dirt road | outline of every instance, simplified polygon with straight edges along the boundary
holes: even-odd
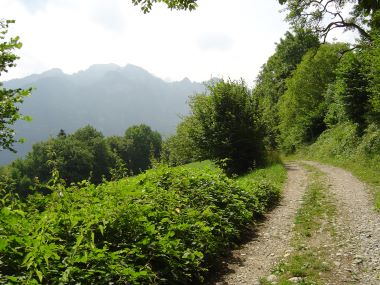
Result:
[[[372,197],[366,186],[350,173],[342,169],[314,162],[306,162],[317,168],[326,174],[331,192],[335,198],[337,212],[334,226],[337,233],[337,242],[338,250],[332,256],[337,266],[336,274],[341,275],[345,275],[347,271],[351,273],[351,280],[346,280],[344,284],[376,285],[380,285],[380,214],[374,211],[373,206]]]
[[[335,267],[332,269],[338,278],[325,284],[347,284],[370,285],[380,285],[380,215],[374,211],[371,196],[365,185],[348,172],[338,168],[314,162],[303,162],[313,166],[325,173],[330,192],[336,205],[337,211],[333,224],[336,231],[335,244],[332,248],[330,259],[334,261]],[[283,198],[280,205],[267,215],[265,221],[258,227],[256,236],[233,253],[233,257],[227,267],[227,272],[214,284],[218,285],[235,284],[248,284],[253,285],[260,284],[259,278],[270,276],[270,272],[282,257],[286,257],[292,249],[290,243],[295,215],[302,202],[302,197],[307,187],[308,173],[299,163],[287,164],[288,178],[283,194]]]
[[[226,284],[259,284],[259,277],[265,276],[276,263],[280,257],[284,255],[289,248],[294,218],[301,201],[304,192],[306,188],[307,178],[307,172],[297,164],[287,164],[286,167],[288,171],[288,178],[280,205],[267,215],[263,224],[258,227],[257,236],[252,240],[244,245],[233,253],[233,257],[234,262],[228,265],[229,273],[225,275],[221,280],[215,283],[219,285]]]

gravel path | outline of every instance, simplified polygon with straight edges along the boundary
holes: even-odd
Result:
[[[313,162],[305,162],[317,168],[326,174],[330,188],[331,193],[335,196],[337,212],[334,226],[337,233],[337,243],[335,252],[330,253],[335,261],[337,278],[343,281],[336,283],[332,280],[331,284],[343,284],[380,285],[380,215],[373,210],[372,196],[367,190],[365,185],[348,172],[338,168]],[[348,275],[349,279],[343,279]]]
[[[334,264],[329,280],[325,280],[327,285],[380,285],[380,214],[373,210],[372,196],[364,184],[348,172],[339,168],[312,162],[304,162],[317,168],[325,174],[332,198],[336,204],[337,213],[334,218],[333,225],[336,235],[333,241],[320,241],[330,251],[330,259]],[[277,263],[292,250],[290,244],[296,211],[300,207],[303,195],[306,189],[308,176],[307,171],[297,164],[287,164],[288,178],[280,205],[267,215],[262,224],[257,227],[257,235],[250,241],[234,252],[230,262],[226,265],[227,271],[217,282],[211,283],[217,285],[226,285],[241,284],[258,285],[260,277],[268,276]]]
[[[307,185],[307,172],[296,164],[287,164],[286,167],[288,171],[288,178],[280,205],[268,214],[263,224],[258,227],[257,232],[257,236],[237,250],[233,251],[233,262],[229,263],[227,273],[218,281],[214,284],[220,285],[231,284],[241,285],[246,284],[252,285],[259,284],[259,278],[269,275],[270,271],[279,259],[286,255],[290,247],[289,243],[292,236],[293,223],[296,212],[300,205]]]

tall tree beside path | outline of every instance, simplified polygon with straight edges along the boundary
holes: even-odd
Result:
[[[22,90],[22,89],[6,89],[0,81],[0,151],[6,149],[14,151],[13,144],[22,140],[16,139],[14,131],[12,127],[17,120],[29,120],[30,118],[19,113],[19,104],[23,102],[24,97],[30,95],[31,89]],[[7,37],[8,29],[10,24],[15,22],[11,20],[0,20],[0,76],[7,72],[9,68],[16,66],[15,62],[19,57],[13,53],[16,49],[20,49],[22,45],[18,37]]]
[[[317,51],[311,50],[307,53],[290,78],[286,79],[286,85],[287,89],[279,101],[279,111],[280,123],[279,127],[280,133],[280,144],[282,149],[286,152],[291,153],[298,149],[302,144],[314,142],[318,137],[327,127],[324,119],[326,115],[328,105],[326,99],[331,84],[335,82],[336,76],[335,72],[340,60],[340,53],[348,47],[344,44],[324,44]]]
[[[278,126],[280,122],[278,107],[278,102],[286,90],[286,79],[290,76],[302,59],[306,52],[310,49],[319,47],[320,43],[317,36],[310,31],[298,30],[292,33],[287,31],[285,35],[276,46],[275,52],[262,67],[256,80],[256,84],[253,93],[257,101],[265,131],[265,144],[268,149],[276,149],[279,136],[279,131]]]

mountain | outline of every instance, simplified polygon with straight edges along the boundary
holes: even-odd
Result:
[[[90,67],[86,70],[70,75],[64,73],[59,69],[53,69],[40,74],[36,74],[20,79],[16,79],[5,82],[4,86],[8,88],[24,88],[33,87],[32,96],[28,97],[21,106],[21,113],[33,117],[32,122],[19,122],[14,126],[17,136],[26,138],[28,142],[16,146],[17,155],[6,151],[0,151],[0,164],[8,163],[17,157],[23,156],[30,151],[33,143],[47,139],[51,136],[56,136],[61,128],[69,133],[88,124],[93,126],[105,135],[122,135],[129,126],[144,123],[163,134],[169,134],[175,132],[175,127],[180,120],[179,116],[188,113],[187,99],[193,94],[205,91],[204,84],[192,82],[187,78],[177,82],[167,82],[151,74],[140,67],[129,64],[123,67],[113,64],[98,64]]]

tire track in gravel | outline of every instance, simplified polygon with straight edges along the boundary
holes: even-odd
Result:
[[[250,241],[233,252],[232,262],[227,265],[226,273],[217,281],[213,284],[218,285],[233,284],[240,285],[247,284],[252,285],[259,284],[259,278],[268,275],[275,264],[287,253],[290,248],[290,242],[294,225],[294,219],[297,211],[301,204],[303,195],[307,186],[307,171],[295,163],[290,163],[285,165],[288,172],[288,178],[283,191],[283,197],[279,204],[276,208],[266,215],[265,220],[257,228],[255,237]]]
[[[373,285],[380,285],[380,214],[375,212],[373,208],[372,196],[369,192],[365,184],[361,182],[350,173],[339,168],[314,162],[304,162],[315,167],[327,175],[330,192],[334,195],[337,211],[334,223],[334,227],[337,235],[336,250],[331,253],[331,258],[335,261],[337,277],[342,276],[347,276],[347,271],[351,278],[344,280],[342,284]]]

